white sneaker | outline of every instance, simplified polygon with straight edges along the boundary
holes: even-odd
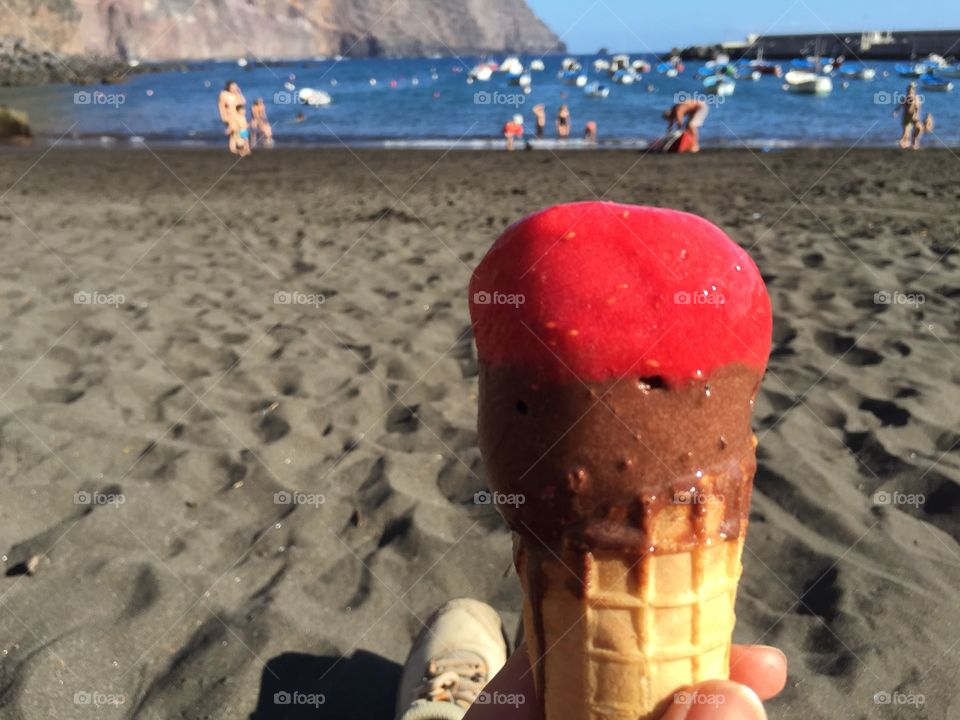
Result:
[[[484,603],[470,599],[457,599],[448,602],[432,614],[416,639],[404,666],[398,698],[397,720],[460,720],[485,685],[506,663],[507,645],[501,620],[496,610]]]

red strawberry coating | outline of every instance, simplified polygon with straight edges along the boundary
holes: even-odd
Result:
[[[772,323],[770,300],[756,264],[722,230],[701,217],[673,210],[602,202],[583,202],[555,206],[531,215],[509,227],[494,244],[473,274],[470,285],[470,311],[480,359],[490,367],[507,366],[525,369],[546,382],[571,380],[598,381],[627,376],[658,376],[671,385],[708,379],[713,370],[735,362],[763,371],[769,355]]]

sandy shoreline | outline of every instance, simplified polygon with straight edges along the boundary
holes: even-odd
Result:
[[[408,644],[434,606],[465,593],[492,603],[515,628],[521,596],[510,566],[510,539],[495,511],[472,500],[485,483],[476,440],[476,362],[467,313],[466,288],[472,267],[505,225],[546,204],[596,198],[680,208],[704,215],[749,249],[768,282],[775,307],[774,352],[755,415],[760,462],[739,600],[736,640],[779,645],[792,662],[788,689],[769,709],[771,718],[957,717],[960,705],[954,689],[960,636],[952,601],[960,578],[960,281],[960,159],[950,151],[806,150],[767,154],[722,150],[687,158],[647,157],[638,152],[500,153],[276,150],[239,163],[220,150],[19,150],[0,152],[0,229],[5,251],[0,277],[0,549],[7,575],[0,577],[0,718],[388,718]],[[324,694],[324,706],[277,709],[272,696],[282,690]],[[924,707],[875,705],[877,692],[923,697]],[[278,503],[276,493],[299,493],[300,505]],[[22,573],[32,556],[42,556],[33,576]]]

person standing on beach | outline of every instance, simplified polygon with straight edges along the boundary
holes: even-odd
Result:
[[[535,117],[536,124],[535,127],[535,134],[538,139],[543,137],[546,124],[546,116],[544,104],[538,104],[533,107],[532,111]]]
[[[559,109],[556,121],[557,134],[561,139],[569,138],[571,121],[568,107],[566,104],[562,104]]]
[[[898,112],[902,112],[902,134],[898,145],[903,149],[911,148],[915,150],[920,149],[920,141],[924,131],[924,126],[921,120],[923,99],[916,93],[917,87],[916,82],[910,82],[906,94],[900,101],[900,107],[894,110],[893,115],[896,116]],[[911,133],[914,135],[911,143]]]
[[[220,118],[224,125],[225,133],[228,137],[228,147],[231,153],[243,156],[250,155],[249,140],[249,129],[247,125],[245,106],[246,102],[238,84],[230,79],[225,85],[218,98],[218,109]]]
[[[258,98],[252,106],[251,115],[251,127],[253,131],[251,141],[251,145],[256,146],[261,140],[265,147],[269,148],[273,146],[272,127],[269,122],[266,113],[265,104],[263,98]]]

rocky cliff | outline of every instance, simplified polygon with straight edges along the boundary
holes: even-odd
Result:
[[[563,52],[563,44],[532,12],[523,0],[5,0],[0,3],[0,34],[14,36],[33,51],[49,51],[59,55],[110,56],[122,59],[159,60],[247,57],[264,59],[342,55],[349,56],[388,56],[487,52]]]

